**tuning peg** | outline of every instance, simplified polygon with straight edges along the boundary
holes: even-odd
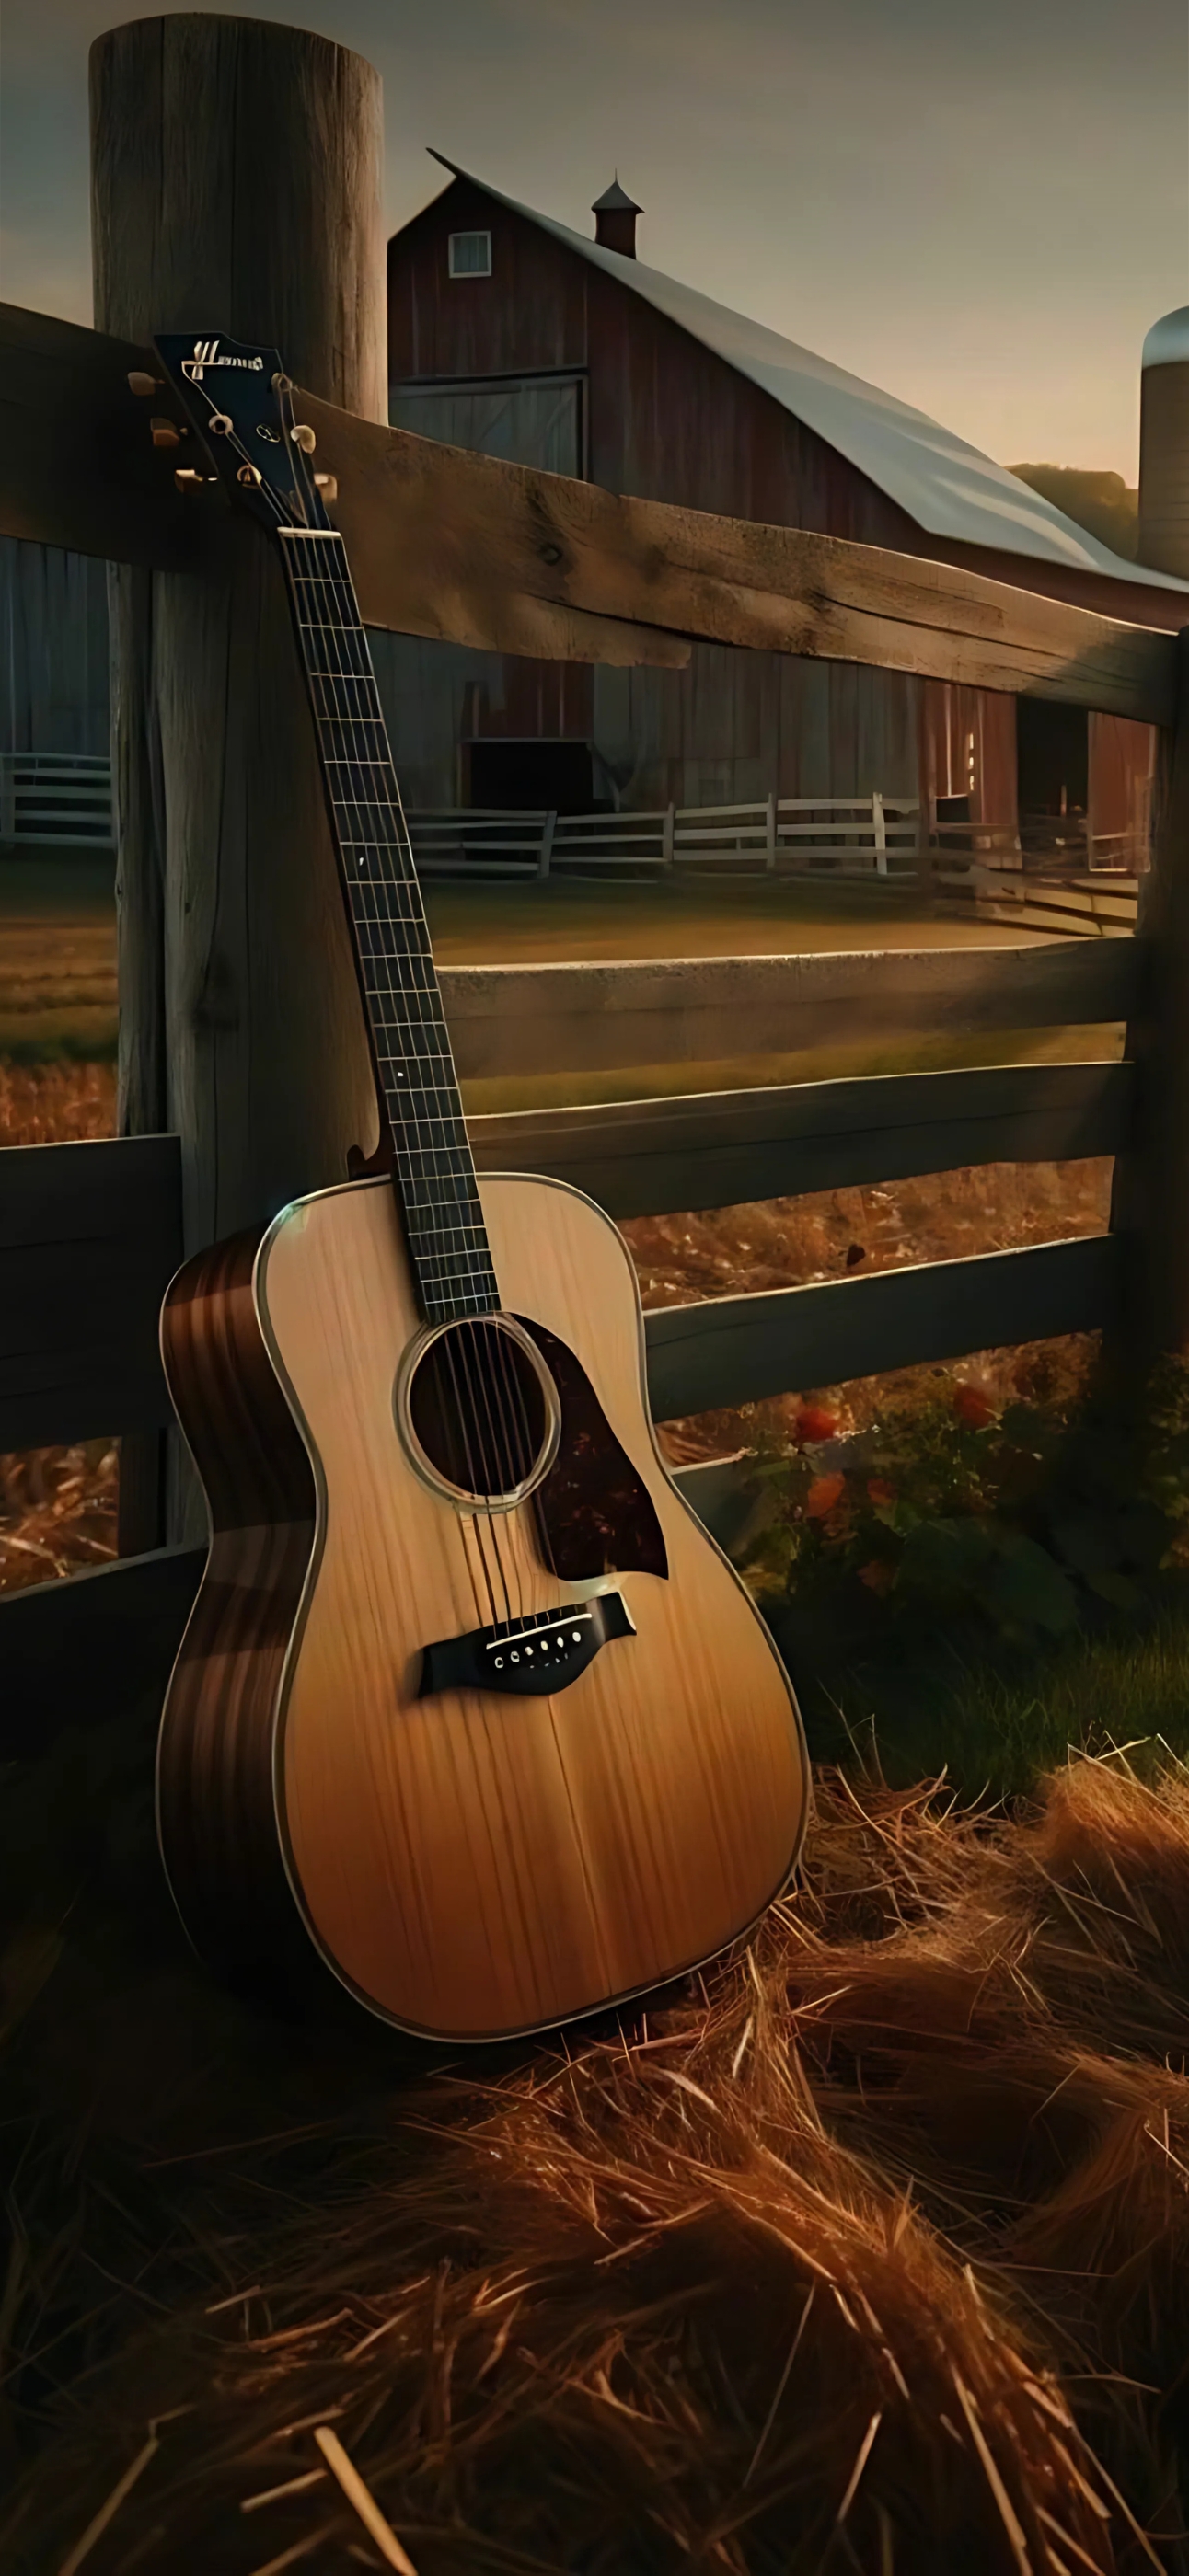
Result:
[[[155,416],[150,419],[150,431],[154,447],[160,449],[172,449],[177,447],[186,433],[185,429],[166,417]]]
[[[205,478],[195,469],[175,469],[174,479],[177,489],[183,493],[196,493],[201,489]]]
[[[290,433],[292,439],[304,453],[309,454],[313,452],[316,446],[316,434],[313,428],[306,424],[295,424]]]
[[[130,390],[135,396],[148,398],[161,386],[163,380],[140,370],[128,371],[127,380]]]
[[[336,502],[338,495],[337,478],[332,474],[319,472],[314,475],[314,483],[327,503]]]

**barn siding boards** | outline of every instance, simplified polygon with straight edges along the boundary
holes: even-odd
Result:
[[[909,1365],[953,1359],[975,1351],[1103,1328],[1114,1320],[1121,1284],[1122,1244],[1117,1236],[1102,1235],[960,1260],[887,1270],[869,1278],[778,1290],[651,1312],[646,1318],[647,1374],[652,1415],[658,1423],[790,1392],[802,1392]]]
[[[675,323],[468,179],[458,179],[389,245],[390,362],[393,379],[572,368],[586,377],[589,478],[607,490],[774,526],[796,527],[934,560],[966,561],[997,580],[1155,626],[1180,624],[1185,606],[1173,598],[983,549],[951,548],[932,539],[848,460]],[[908,673],[832,666],[826,675],[793,661],[776,677],[750,636],[743,662],[726,664],[712,646],[697,647],[685,680],[596,674],[590,736],[625,805],[734,801],[761,794],[919,794],[926,805],[937,763],[935,735],[976,738],[976,818],[1011,833],[1016,825],[1014,710],[972,672],[943,716],[925,706]],[[452,229],[490,229],[493,271],[488,279],[450,280],[446,244]],[[495,715],[480,717],[480,730],[500,730]]]
[[[108,633],[105,566],[98,560],[35,542],[0,536],[0,751],[23,753],[71,753],[105,757],[109,747]]]
[[[1073,1160],[1114,1154],[1126,1140],[1134,1087],[1134,1067],[1110,1062],[997,1068],[825,1082],[602,1106],[471,1118],[469,1132],[479,1171],[520,1170],[548,1174],[587,1193],[616,1218],[716,1208],[1001,1162]]]
[[[6,1149],[0,1160],[0,1451],[157,1429],[172,1419],[158,1348],[157,1324],[164,1291],[181,1258],[181,1168],[178,1138],[166,1135]]]

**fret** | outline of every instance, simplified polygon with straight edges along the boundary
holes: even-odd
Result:
[[[371,1029],[376,1066],[393,1137],[394,1175],[424,1313],[430,1322],[491,1313],[499,1299],[425,916],[379,695],[342,540],[336,531],[280,530],[297,641],[301,651],[343,887]]]

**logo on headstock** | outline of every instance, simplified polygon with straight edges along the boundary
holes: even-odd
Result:
[[[233,368],[251,371],[263,371],[264,361],[261,355],[250,357],[236,356],[220,352],[217,338],[213,340],[196,340],[193,357],[181,360],[181,373],[189,382],[200,383],[208,368]]]

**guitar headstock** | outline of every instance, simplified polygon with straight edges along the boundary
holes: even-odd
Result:
[[[314,430],[294,417],[293,389],[277,350],[235,342],[224,335],[159,334],[154,343],[168,381],[216,477],[234,501],[247,505],[271,529],[284,526],[330,529],[325,502],[335,498],[334,478],[313,471]],[[173,423],[152,421],[153,442],[173,447],[178,441]],[[196,471],[196,465],[177,468],[179,485],[197,487],[207,478]],[[133,391],[153,391],[152,379],[136,379]]]

